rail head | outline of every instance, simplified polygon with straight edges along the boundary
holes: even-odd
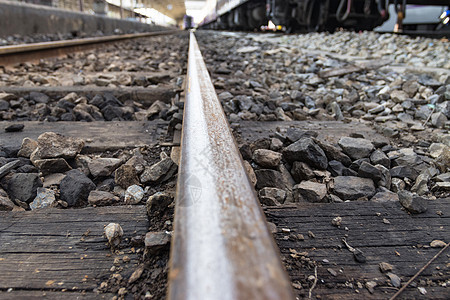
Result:
[[[243,167],[243,163],[222,108],[216,94],[193,33],[191,31],[186,89],[186,100],[184,112],[181,155],[175,211],[174,230],[171,252],[168,299],[294,299],[290,282],[282,265],[278,251],[266,224],[264,216],[253,188]]]

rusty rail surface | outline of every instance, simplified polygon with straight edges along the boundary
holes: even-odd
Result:
[[[175,34],[173,33],[183,32],[179,30],[169,30],[165,31],[160,31],[110,36],[78,39],[36,43],[4,46],[0,47],[0,66],[4,66],[22,62],[37,60],[50,57],[57,56],[79,51],[83,51],[116,42],[124,40],[162,35]]]
[[[212,84],[194,35],[191,32],[186,89],[186,100],[184,112],[179,173],[175,211],[174,232],[171,251],[168,299],[260,299],[294,299],[288,277],[282,266],[279,254],[272,237],[266,226],[266,222],[255,193],[244,168],[243,162]]]

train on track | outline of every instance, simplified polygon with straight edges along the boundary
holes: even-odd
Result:
[[[284,28],[287,32],[300,31],[333,31],[339,28],[355,30],[371,30],[385,22],[389,17],[389,5],[393,4],[397,13],[405,15],[406,4],[433,5],[448,5],[448,0],[218,0],[214,9],[202,22],[199,27],[209,29],[240,30],[259,30],[270,22],[276,26]]]

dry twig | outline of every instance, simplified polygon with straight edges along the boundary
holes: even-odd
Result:
[[[450,243],[447,243],[445,247],[442,249],[430,260],[411,278],[404,286],[397,291],[397,293],[392,296],[389,300],[393,300],[397,298],[411,283],[413,281],[430,265],[433,261],[449,247]]]
[[[318,280],[317,271],[317,266],[315,266],[315,278],[313,284],[310,289],[309,292],[309,298],[310,300],[312,296],[312,292],[316,285]]]

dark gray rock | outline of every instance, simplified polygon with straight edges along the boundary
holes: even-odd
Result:
[[[360,166],[360,167],[358,171],[358,176],[371,179],[375,182],[379,182],[377,181],[381,180],[381,172],[379,169],[367,162],[363,162]]]
[[[107,176],[111,175],[114,170],[121,165],[122,161],[121,159],[115,158],[97,158],[90,160],[88,163],[88,167],[91,174],[95,177],[103,176]]]
[[[17,132],[22,131],[25,126],[24,124],[15,124],[11,125],[5,128],[5,132]]]
[[[29,99],[37,103],[45,103],[45,104],[49,102],[50,98],[46,95],[42,93],[38,92],[31,92],[29,95]]]
[[[256,188],[261,189],[265,187],[272,187],[281,189],[285,189],[286,188],[286,184],[281,173],[281,172],[275,170],[269,169],[259,169],[261,170],[256,170],[255,173],[257,180]]]
[[[8,181],[7,193],[8,193],[10,199],[14,201],[17,199],[18,201],[29,203],[34,200],[37,194],[37,188],[42,187],[42,183],[37,173],[16,173],[11,176]]]
[[[342,137],[338,142],[339,146],[343,149],[344,153],[354,160],[362,158],[368,157],[374,148],[373,144],[368,140],[361,138]]]
[[[286,134],[286,138],[289,142],[294,143],[298,141],[300,139],[305,137],[314,138],[312,137],[317,137],[317,132],[311,131],[307,131],[296,128],[290,128],[292,127],[288,128]]]
[[[170,157],[164,159],[157,163],[149,167],[146,167],[140,177],[140,181],[143,183],[156,182],[163,182],[171,178],[176,172],[178,167],[177,166]]]
[[[75,206],[87,201],[90,191],[95,189],[95,185],[84,173],[77,169],[73,169],[75,170],[68,171],[65,178],[61,181],[60,186],[60,196],[61,200],[65,201],[70,206]]]
[[[405,209],[409,212],[416,214],[422,213],[427,211],[428,205],[428,200],[425,198],[412,193],[405,190],[403,190],[398,193],[399,199],[400,202]]]
[[[4,177],[6,175],[12,170],[20,166],[21,165],[21,161],[19,160],[15,160],[8,163],[7,163],[1,167],[0,168],[0,179]]]
[[[390,168],[390,160],[386,154],[383,151],[379,150],[375,150],[370,156],[370,160],[374,166],[375,165],[379,164],[382,165],[387,168]]]
[[[333,160],[341,162],[344,166],[349,167],[352,162],[350,158],[345,154],[342,152],[340,148],[334,146],[319,140],[320,139],[315,139],[315,141],[322,149],[325,153],[328,159],[329,160]]]
[[[358,172],[360,168],[362,163],[367,162],[365,163],[370,163],[370,159],[368,158],[362,158],[357,160],[356,160],[348,167],[352,170],[356,172]]]
[[[389,202],[395,202],[399,201],[399,198],[397,194],[388,190],[384,188],[379,191],[369,200],[371,201],[380,203]]]
[[[372,197],[375,193],[375,186],[373,180],[369,178],[364,178],[349,176],[339,176],[334,179],[334,193],[338,196],[344,201],[349,200],[356,200],[363,197]]]
[[[391,176],[397,178],[408,178],[412,180],[416,180],[417,176],[418,176],[418,172],[411,167],[406,165],[401,165],[403,166],[397,166],[390,169]]]
[[[381,179],[376,182],[376,184],[380,187],[384,187],[389,189],[391,186],[392,178],[389,169],[388,169],[382,165],[375,165],[376,168],[380,171],[381,175]]]
[[[315,176],[314,172],[309,165],[303,162],[299,162],[297,161],[293,163],[291,170],[291,174],[295,182],[300,182],[304,180],[308,180],[314,178]]]
[[[171,235],[164,231],[162,232],[148,232],[145,237],[145,247],[146,247],[149,254],[153,254],[157,252],[163,248],[169,245],[171,239]]]
[[[328,164],[328,160],[323,150],[310,138],[302,138],[284,149],[283,154],[284,158],[289,162],[302,161],[308,164],[313,167],[324,170],[326,169]]]
[[[0,100],[0,111],[7,111],[10,107],[10,106],[9,102],[4,100]]]
[[[343,171],[347,168],[340,162],[335,160],[330,160],[332,161],[329,161],[327,170],[331,173],[331,175],[335,177],[337,176],[341,176],[343,175]]]

